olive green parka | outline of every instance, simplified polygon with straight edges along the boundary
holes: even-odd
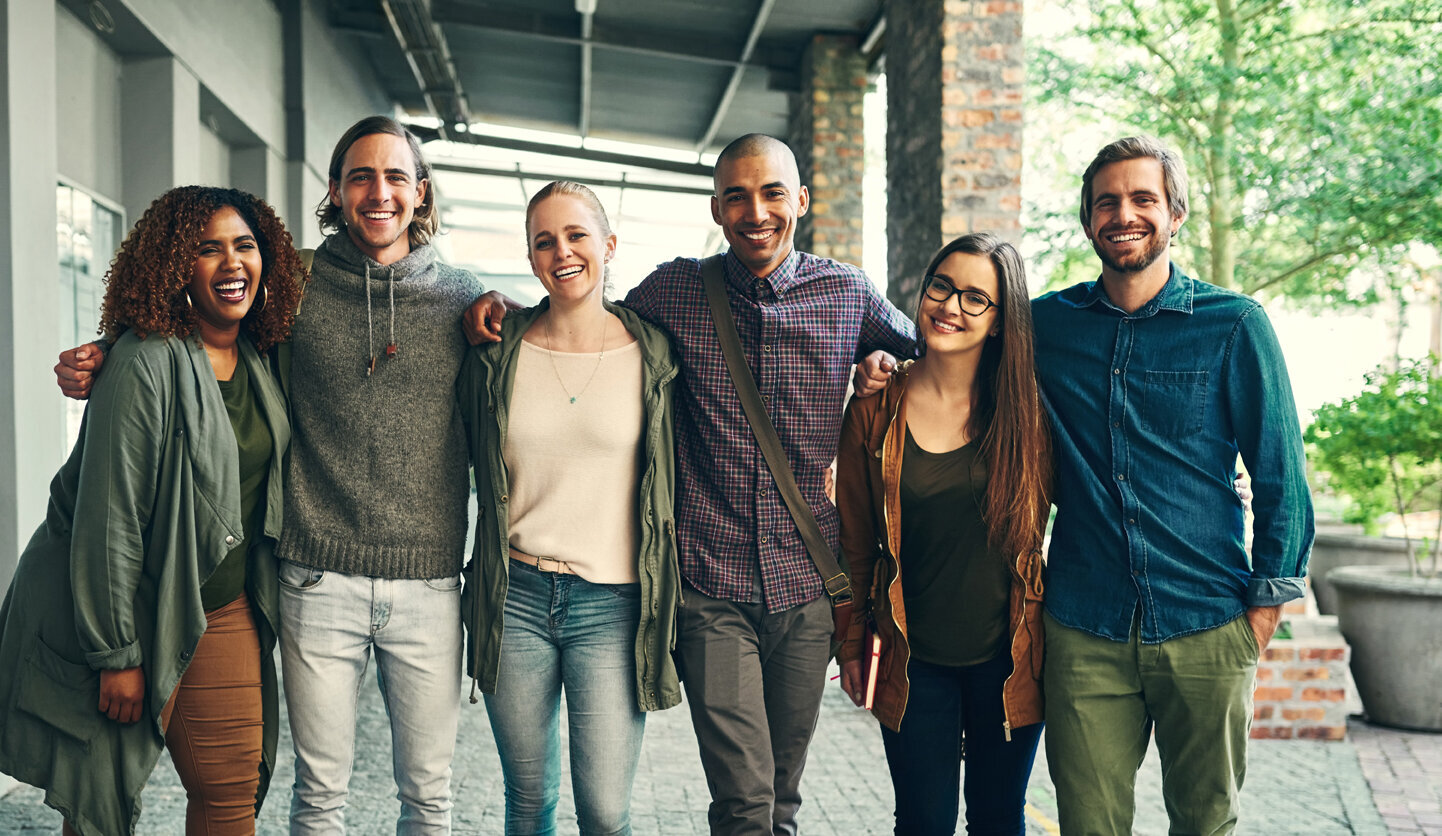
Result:
[[[47,517],[23,552],[0,616],[0,770],[46,791],[46,803],[62,812],[81,836],[112,836],[134,832],[141,791],[164,746],[160,714],[187,667],[207,623],[200,586],[243,535],[237,447],[233,429],[209,359],[197,340],[152,336],[144,340],[127,331],[107,354],[104,373],[96,382],[74,451],[52,482]],[[251,551],[247,585],[261,640],[264,731],[258,808],[273,769],[278,731],[278,699],[272,655],[278,618],[278,589],[272,548],[282,523],[282,466],[290,432],[284,396],[269,367],[247,338],[237,341],[275,443],[266,489],[263,540]],[[142,719],[130,725],[111,721],[98,711],[99,671],[143,666],[146,688]]]
[[[473,347],[464,360],[457,382],[457,395],[471,451],[478,501],[478,518],[472,559],[465,570],[462,610],[468,633],[467,671],[483,692],[495,694],[509,577],[508,474],[502,454],[509,418],[508,407],[515,382],[516,359],[525,330],[550,306],[544,299],[538,307],[509,313],[502,322],[501,341]],[[675,467],[672,397],[678,371],[666,335],[628,309],[606,303],[606,309],[619,317],[640,345],[643,369],[644,435],[638,500],[640,539],[637,561],[642,609],[635,640],[637,705],[641,711],[661,710],[679,704],[682,695],[671,652],[675,645],[677,605],[682,594],[674,528],[673,498]]]

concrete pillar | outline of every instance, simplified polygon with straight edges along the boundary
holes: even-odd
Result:
[[[127,215],[133,222],[138,220],[156,197],[173,187],[197,183],[201,175],[200,148],[201,136],[199,82],[184,65],[171,56],[128,61],[124,64],[122,87],[122,157],[125,169],[122,187]]]
[[[286,205],[286,173],[284,160],[265,145],[255,145],[233,149],[230,161],[230,181],[234,187],[251,193],[275,207],[278,212],[283,212]]]
[[[1022,41],[1023,3],[1018,0],[887,0],[888,200],[889,294],[894,302],[910,305],[929,259],[942,243],[967,232],[993,232],[1017,244],[1020,238],[1022,131],[1025,72]]]
[[[855,38],[847,36],[817,35],[811,41],[802,60],[802,89],[792,109],[790,143],[797,156],[802,182],[810,188],[811,210],[798,224],[797,246],[804,251],[861,266],[863,253],[862,188],[864,161],[863,120],[863,97],[868,88],[867,68]]]
[[[65,452],[64,409],[51,370],[55,362],[60,311],[56,234],[57,116],[56,3],[27,0],[0,0],[0,589],[7,587],[21,550],[45,515],[48,495],[46,489]]]

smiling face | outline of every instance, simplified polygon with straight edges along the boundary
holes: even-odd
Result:
[[[1122,275],[1141,273],[1160,261],[1165,266],[1171,238],[1181,226],[1186,216],[1173,216],[1170,211],[1161,161],[1152,157],[1142,157],[1110,163],[1098,170],[1092,184],[1092,202],[1090,223],[1083,228],[1103,264],[1103,274]]]
[[[995,266],[988,256],[954,251],[941,262],[928,280],[947,283],[951,287],[973,297],[980,294],[993,304],[977,317],[964,313],[957,294],[949,293],[945,301],[937,301],[932,294],[923,292],[918,313],[918,331],[925,341],[927,354],[957,352],[980,351],[989,337],[1000,328],[999,314],[1000,288]]]
[[[237,334],[242,320],[250,309],[259,290],[264,268],[261,252],[253,231],[234,208],[225,205],[214,213],[202,230],[190,282],[187,291],[196,316],[198,330],[203,342],[212,343],[219,342],[210,335]]]
[[[713,220],[720,225],[733,253],[757,277],[765,278],[792,253],[797,219],[806,214],[809,204],[809,192],[799,182],[799,176],[794,158],[785,146],[778,144],[758,154],[727,159],[718,163],[713,175],[715,191],[711,201]]]
[[[391,264],[410,253],[409,229],[416,207],[422,204],[429,182],[418,178],[416,161],[405,139],[389,134],[377,133],[359,137],[344,154],[339,180],[331,179],[329,186],[331,202],[339,208],[348,234],[358,248],[380,264]]]
[[[554,304],[575,303],[594,298],[598,302],[604,290],[605,266],[614,254],[617,242],[616,235],[606,233],[605,228],[588,205],[578,197],[562,194],[548,197],[533,206],[527,222],[529,259],[533,272],[542,282]]]

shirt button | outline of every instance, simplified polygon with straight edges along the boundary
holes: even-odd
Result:
[[[1112,427],[1114,428],[1118,428],[1122,425],[1121,424],[1120,422],[1113,422]]]
[[[225,538],[225,543],[228,545],[233,545],[237,539],[232,535],[227,535]]]
[[[768,543],[769,539],[769,537],[764,535],[760,537],[760,541],[763,545],[764,544]]]
[[[1136,524],[1136,519],[1134,518],[1129,518],[1128,521],[1129,524],[1134,525]]]
[[[1117,478],[1118,481],[1125,481],[1125,475],[1123,474],[1118,474],[1116,478]]]
[[[758,491],[758,495],[761,497],[765,497],[767,494],[767,490],[763,488]]]
[[[770,396],[768,395],[763,395],[763,402],[769,404],[770,400]]]
[[[500,496],[500,502],[505,503],[509,502],[508,501],[508,494],[504,494]]]
[[[1115,375],[1119,375],[1120,373],[1120,369],[1113,369],[1113,374]]]
[[[767,344],[766,344],[764,345],[763,346],[763,351],[769,353],[772,349],[771,345]]]

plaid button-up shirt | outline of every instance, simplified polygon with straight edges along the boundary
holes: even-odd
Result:
[[[697,589],[713,598],[755,603],[759,566],[761,599],[769,612],[785,610],[824,595],[824,587],[754,439],[716,337],[697,259],[681,258],[660,266],[626,297],[626,305],[670,333],[683,372],[676,405],[677,466],[676,525],[682,574]],[[744,352],[798,483],[832,549],[839,549],[839,516],[824,494],[824,473],[835,455],[851,364],[875,348],[909,356],[915,339],[914,323],[884,299],[863,272],[850,265],[795,251],[765,279],[757,278],[729,252],[725,259],[726,288]]]

